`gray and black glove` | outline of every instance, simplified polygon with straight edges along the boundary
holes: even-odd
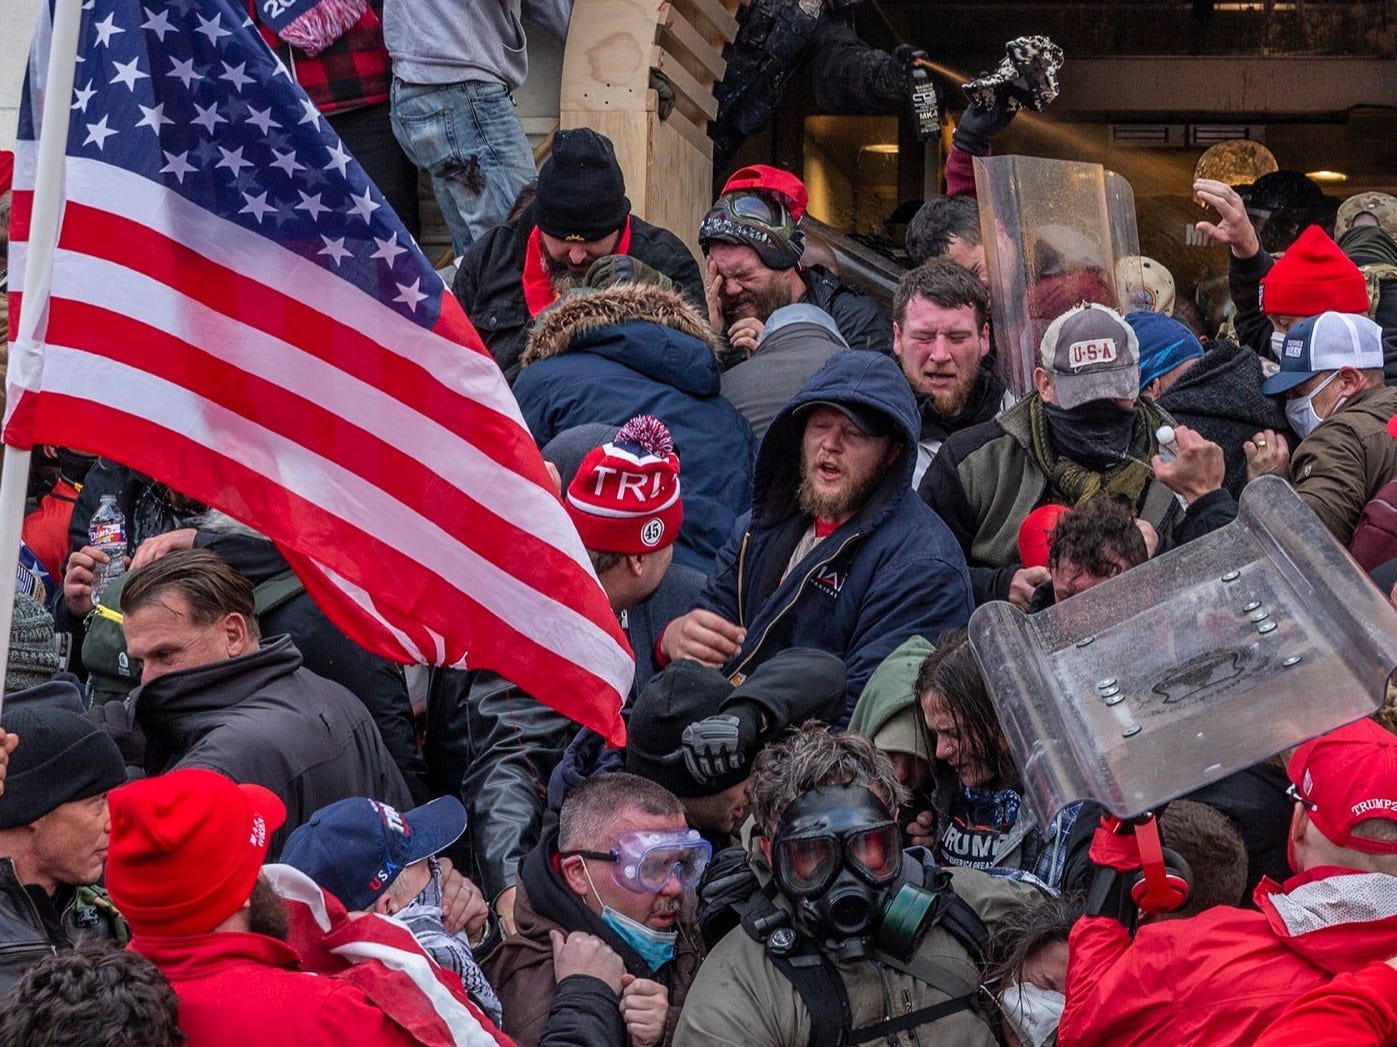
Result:
[[[760,709],[750,703],[738,702],[723,712],[689,725],[684,730],[681,737],[683,757],[689,774],[699,784],[712,783],[750,766],[759,748],[762,717]]]

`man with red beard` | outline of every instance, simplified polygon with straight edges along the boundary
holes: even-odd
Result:
[[[670,623],[659,642],[662,659],[690,658],[720,670],[737,684],[772,655],[792,647],[815,647],[843,658],[847,673],[847,703],[840,721],[845,721],[870,675],[888,654],[913,635],[933,637],[967,622],[972,608],[969,577],[957,541],[938,515],[919,501],[911,487],[920,425],[915,401],[905,377],[893,359],[875,353],[839,352],[808,381],[771,424],[760,446],[754,476],[752,513],[739,519],[693,611]]]
[[[986,362],[990,352],[988,296],[984,286],[971,271],[949,260],[936,259],[908,272],[898,283],[893,296],[893,348],[918,403],[922,421],[912,486],[918,485],[946,438],[952,433],[990,419],[1013,404],[1013,397]]]
[[[618,954],[626,970],[615,987],[591,986],[614,1006],[609,1036],[590,1026],[587,1036],[575,1040],[599,1047],[656,1047],[668,1043],[685,995],[699,964],[702,937],[681,915],[686,894],[694,889],[712,853],[711,846],[687,826],[682,803],[663,786],[630,773],[604,773],[591,777],[573,789],[563,803],[557,826],[548,830],[520,866],[514,913],[517,930],[484,963],[504,1010],[504,1030],[523,1047],[534,1047],[547,1029],[559,1033],[558,1021],[548,1021],[555,1004],[580,988],[562,986],[556,961],[564,936],[580,933],[600,939],[602,949]]]
[[[610,277],[616,282],[652,279],[657,272],[696,306],[704,303],[704,288],[698,265],[690,251],[674,234],[634,216],[611,140],[589,128],[558,131],[550,155],[539,171],[536,197],[517,215],[473,242],[462,259],[451,288],[502,370],[512,382],[529,333],[537,315],[572,288],[583,284],[593,263],[608,256],[620,256]]]

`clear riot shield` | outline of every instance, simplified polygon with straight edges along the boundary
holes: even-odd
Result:
[[[1017,397],[1032,391],[1032,375],[1043,330],[1061,313],[1086,300],[1118,308],[1116,260],[1139,252],[1133,193],[1125,179],[1094,164],[1015,156],[976,158],[974,162],[998,361],[1004,380]]]
[[[1374,712],[1380,706],[1397,660],[1397,613],[1284,480],[1265,476],[1246,487],[1236,521],[1037,614],[1026,615],[1005,601],[978,607],[969,624],[971,643],[1040,824],[1075,800],[1095,799],[1120,817],[1132,817],[1310,738]]]

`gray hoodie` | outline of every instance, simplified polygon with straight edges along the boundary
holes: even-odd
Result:
[[[384,38],[393,62],[395,78],[411,84],[446,84],[471,81],[500,82],[512,92],[524,82],[528,65],[520,0],[384,0]]]

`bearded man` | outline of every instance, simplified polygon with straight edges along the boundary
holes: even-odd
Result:
[[[948,527],[911,490],[919,427],[916,403],[905,377],[891,358],[873,353],[842,352],[832,357],[786,405],[763,437],[755,467],[752,512],[739,519],[692,611],[670,623],[659,641],[663,659],[689,658],[719,669],[737,684],[777,652],[793,647],[814,647],[842,657],[847,669],[847,699],[844,722],[876,665],[912,635],[933,637],[967,622],[973,605],[965,559]]]
[[[742,168],[732,176],[699,227],[699,244],[707,259],[709,319],[715,333],[725,338],[731,348],[751,356],[764,336],[766,323],[777,309],[802,302],[828,313],[848,347],[888,353],[891,349],[888,314],[873,298],[840,281],[826,266],[815,263],[800,225],[808,200],[808,190],[798,178],[784,171],[761,164]]]
[[[893,300],[893,351],[916,398],[921,418],[917,458],[912,481],[915,488],[950,434],[991,419],[1014,404],[1013,396],[990,367],[989,302],[985,287],[972,271],[948,259],[934,259],[905,274],[895,288]]]
[[[451,288],[489,350],[511,383],[519,370],[519,359],[538,314],[584,280],[595,261],[612,256],[615,280],[654,279],[657,272],[697,307],[705,303],[703,281],[695,257],[674,234],[633,215],[613,145],[607,137],[585,127],[557,132],[550,155],[539,171],[536,196],[506,221],[474,241],[462,259]]]
[[[402,1024],[404,1009],[413,1010],[400,985],[383,986],[374,979],[323,977],[303,969],[303,956],[286,942],[291,927],[285,905],[262,871],[271,837],[287,815],[277,795],[255,784],[238,784],[214,771],[189,767],[133,782],[109,794],[111,832],[105,880],[112,899],[126,918],[133,934],[129,947],[155,963],[179,997],[179,1023],[190,1047],[231,1047],[248,1043],[267,1047],[330,1047],[348,1043],[379,1047],[419,1047],[425,1042]],[[371,996],[362,987],[377,984],[379,991]]]

